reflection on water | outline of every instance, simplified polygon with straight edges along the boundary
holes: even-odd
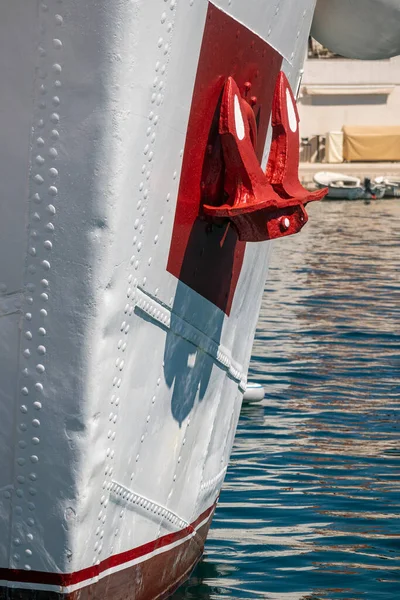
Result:
[[[302,234],[276,243],[275,254],[265,292],[249,377],[266,385],[267,395],[264,404],[243,408],[232,460],[206,548],[206,555],[189,582],[172,597],[177,600],[266,598],[272,600],[378,600],[394,600],[400,596],[400,483],[399,388],[400,362],[400,200],[365,204],[361,202],[333,202],[310,206],[310,223]]]

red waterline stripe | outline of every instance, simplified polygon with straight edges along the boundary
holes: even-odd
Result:
[[[162,548],[182,539],[194,532],[197,526],[205,519],[210,516],[215,508],[216,502],[212,506],[205,511],[191,524],[184,529],[174,533],[168,534],[160,538],[128,551],[107,558],[98,565],[86,568],[76,572],[67,574],[0,568],[0,580],[25,583],[53,585],[63,587],[67,587],[98,577],[105,571],[109,569],[123,564],[144,556],[158,549]]]

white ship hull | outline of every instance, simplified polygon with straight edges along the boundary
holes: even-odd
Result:
[[[191,199],[180,194],[195,85],[206,37],[216,22],[215,56],[224,56],[224,76],[235,75],[240,82],[264,77],[265,129],[260,156],[265,167],[269,152],[271,130],[268,126],[276,78],[282,68],[295,91],[298,87],[315,1],[208,0],[50,0],[38,1],[14,0],[0,5],[0,136],[1,239],[0,252],[0,598],[148,599],[163,597],[184,579],[199,559],[225,475],[239,415],[270,251],[271,243],[238,243],[232,230],[226,239],[205,250],[206,224],[195,225],[180,208]],[[244,51],[258,53],[253,62],[243,59]],[[267,49],[264,63],[258,49],[261,43]]]

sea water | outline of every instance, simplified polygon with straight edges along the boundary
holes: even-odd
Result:
[[[174,600],[194,599],[353,600],[398,600],[400,594],[400,200],[381,200],[366,204],[362,201],[323,202],[309,206],[310,221],[301,234],[275,242],[274,256],[266,285],[248,379],[264,384],[267,395],[263,404],[243,407],[232,457],[203,558],[188,582],[173,595]]]

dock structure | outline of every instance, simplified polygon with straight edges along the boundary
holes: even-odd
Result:
[[[400,134],[400,114],[398,110],[400,99],[400,57],[383,60],[363,61],[347,59],[327,50],[310,37],[308,54],[298,92],[298,107],[300,118],[301,149],[300,158],[305,181],[314,170],[313,163],[320,163],[316,170],[330,170],[329,163],[333,163],[333,170],[360,176],[374,177],[384,175],[399,175],[400,165],[388,161],[399,160]],[[349,152],[348,136],[357,132],[364,135],[362,152],[354,156],[354,152]],[[375,139],[378,127],[382,138],[387,135],[387,141],[380,143],[371,141],[372,146],[366,151],[366,135]],[[354,161],[376,161],[365,164]],[[351,161],[351,166],[346,166],[346,160]]]

